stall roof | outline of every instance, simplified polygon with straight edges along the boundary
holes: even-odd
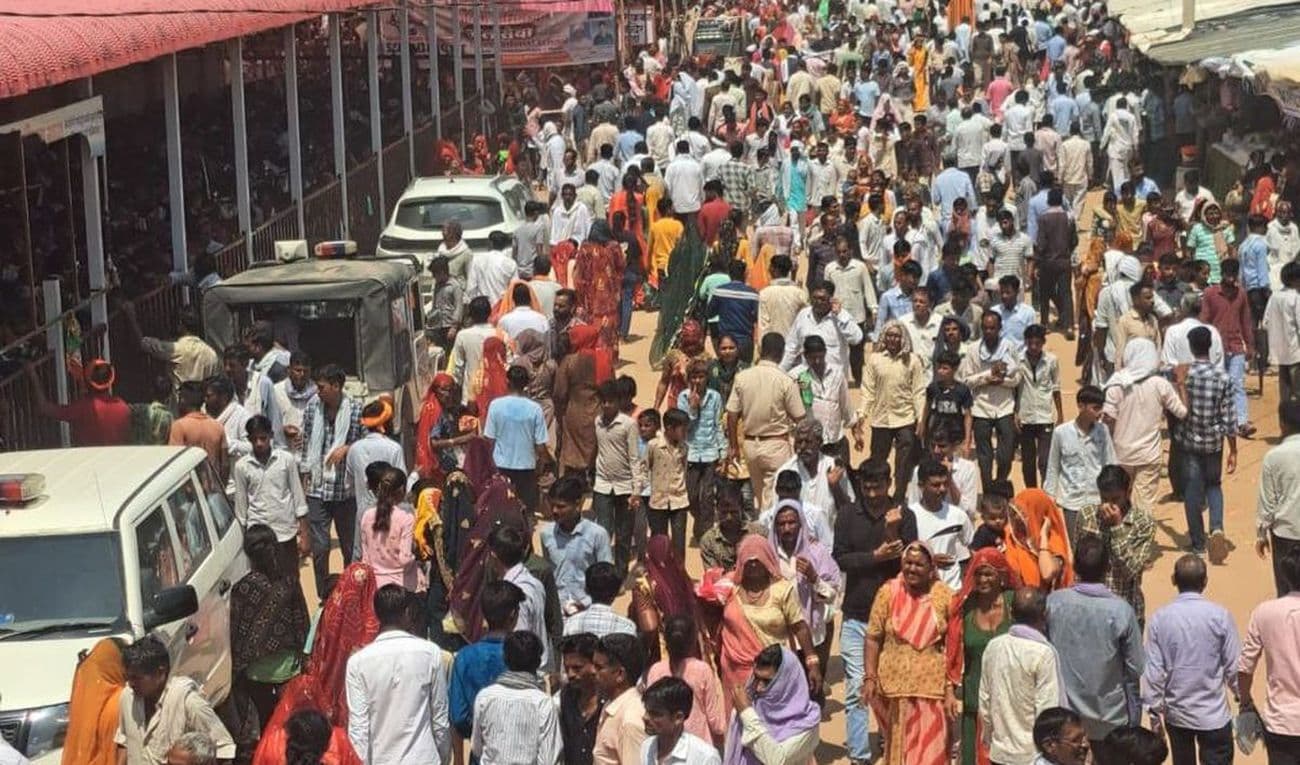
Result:
[[[1180,40],[1152,45],[1146,51],[1146,55],[1160,64],[1174,66],[1198,62],[1209,57],[1226,57],[1249,51],[1287,48],[1300,43],[1300,4],[1294,3],[1290,5],[1256,9],[1206,21],[1199,21],[1189,35]]]
[[[1135,46],[1144,51],[1153,46],[1178,41],[1188,35],[1181,29],[1182,13],[1182,0],[1109,0],[1108,7],[1111,13],[1121,18]],[[1225,17],[1272,7],[1292,4],[1297,0],[1195,0],[1195,17],[1198,23],[1211,21]]]
[[[0,0],[0,98],[17,96],[44,87],[112,70],[172,53],[283,26],[328,12],[358,9],[377,4],[378,0],[157,0]]]

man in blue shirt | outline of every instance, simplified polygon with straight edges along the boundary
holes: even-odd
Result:
[[[948,154],[943,159],[944,170],[936,176],[932,185],[932,199],[939,207],[939,220],[945,222],[951,220],[954,200],[963,196],[968,202],[968,209],[973,210],[976,205],[975,190],[969,175],[958,168],[956,154]]]
[[[1048,105],[1048,112],[1053,116],[1053,122],[1057,129],[1063,132],[1068,132],[1071,126],[1079,116],[1079,106],[1075,99],[1068,95],[1068,87],[1063,81],[1056,84],[1056,90],[1049,100]]]
[[[623,130],[618,136],[615,148],[615,161],[621,165],[626,164],[630,158],[636,154],[636,145],[646,139],[636,128],[636,121],[634,117],[628,115],[624,120]]]
[[[878,309],[873,339],[879,341],[881,332],[888,321],[909,316],[912,312],[911,295],[921,278],[922,269],[919,263],[909,259],[897,270],[895,276],[896,284],[881,295],[878,302]],[[905,256],[910,252],[910,245],[905,239],[899,239],[894,245],[894,257]]]
[[[549,435],[542,407],[526,395],[525,390],[530,381],[529,371],[524,367],[513,364],[507,372],[508,394],[498,398],[489,404],[482,435],[493,442],[493,460],[501,474],[510,480],[518,497],[525,507],[526,517],[531,518],[538,505],[538,467],[548,465],[553,461],[548,448]]]
[[[559,478],[548,492],[553,521],[544,525],[540,533],[542,551],[553,567],[560,602],[566,617],[591,605],[592,600],[586,589],[586,572],[591,565],[598,562],[614,563],[609,534],[598,524],[581,516],[581,509],[585,487],[583,479],[574,473]]]
[[[1255,328],[1257,359],[1261,364],[1267,364],[1269,357],[1266,333],[1259,330],[1271,295],[1270,270],[1267,241],[1264,235],[1269,222],[1262,215],[1252,214],[1246,218],[1249,232],[1238,247],[1238,257],[1241,263],[1241,286],[1246,290]]]
[[[1037,322],[1036,314],[1033,308],[1020,300],[1020,291],[1021,283],[1018,277],[1009,274],[1002,277],[998,282],[1000,298],[1000,302],[989,309],[1000,316],[1002,320],[1001,336],[1013,342],[1018,346],[1023,345],[1024,332],[1027,327]]]
[[[1031,241],[1036,241],[1039,218],[1049,209],[1048,195],[1052,188],[1056,186],[1056,177],[1051,171],[1043,171],[1039,176],[1039,191],[1029,200],[1026,225],[1026,231]],[[1063,208],[1067,214],[1072,214],[1068,200],[1063,200]]]
[[[714,288],[707,307],[708,321],[715,348],[723,336],[729,336],[736,342],[740,359],[745,363],[752,361],[754,346],[754,333],[758,319],[759,293],[745,283],[746,266],[743,261],[733,260],[728,265],[728,274],[731,280]]]
[[[1053,66],[1062,61],[1067,47],[1067,41],[1063,35],[1063,31],[1061,27],[1057,26],[1050,38],[1047,39],[1046,44],[1047,57]]]
[[[870,118],[873,114],[881,92],[879,84],[870,76],[870,71],[864,71],[859,72],[858,78],[853,87],[853,93],[857,106],[857,114],[862,117]]]
[[[457,651],[453,660],[448,688],[449,722],[461,736],[468,740],[472,731],[474,702],[478,692],[494,682],[506,669],[503,656],[503,641],[506,634],[514,629],[518,619],[519,605],[526,599],[523,591],[515,584],[503,580],[485,583],[479,596],[480,607],[489,631],[477,641]]]

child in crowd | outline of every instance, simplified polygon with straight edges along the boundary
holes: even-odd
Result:
[[[926,439],[926,435],[935,432],[937,428],[943,428],[944,433],[950,432],[953,427],[959,429],[960,435],[959,443],[964,454],[969,456],[973,448],[972,410],[973,396],[969,386],[956,380],[955,375],[961,359],[953,352],[942,352],[935,361],[934,379],[926,388],[926,404],[917,427],[917,438]],[[926,445],[931,445],[927,438]]]
[[[1075,419],[1057,426],[1053,431],[1043,488],[1063,511],[1070,540],[1076,539],[1077,522],[1081,508],[1101,502],[1095,482],[1103,466],[1115,463],[1116,457],[1109,430],[1100,421],[1105,398],[1101,388],[1089,385],[1080,389],[1076,395],[1077,414]]]
[[[994,493],[987,492],[980,498],[979,507],[981,523],[973,535],[971,546],[972,552],[987,547],[993,547],[1004,552],[1004,532],[1008,517],[1008,506],[1006,498]]]
[[[686,437],[690,419],[686,412],[674,407],[665,412],[662,419],[663,432],[648,442],[646,452],[646,467],[650,492],[647,522],[652,535],[663,534],[670,536],[679,559],[684,559],[686,543],[686,523],[689,500],[686,483],[687,459]]]
[[[1051,439],[1054,427],[1063,421],[1059,364],[1056,356],[1045,349],[1046,329],[1042,324],[1033,324],[1024,330],[1024,345],[1019,362],[1022,370],[1016,390],[1016,415],[1019,432],[1020,451],[1025,488],[1038,488],[1040,476],[1045,476]]]

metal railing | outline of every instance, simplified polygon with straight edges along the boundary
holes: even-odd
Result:
[[[383,212],[379,208],[379,181],[377,169],[377,158],[373,155],[347,173],[349,238],[357,243],[358,251],[364,253],[372,253],[376,247],[382,225]]]
[[[252,232],[252,262],[261,262],[275,260],[275,241],[302,239],[299,234],[297,218],[297,207],[291,206],[273,216],[262,225]]]
[[[341,235],[341,184],[335,179],[325,186],[305,196],[302,203],[303,207],[306,239],[311,243],[336,239]]]

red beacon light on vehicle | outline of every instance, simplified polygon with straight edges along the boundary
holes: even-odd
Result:
[[[42,474],[34,473],[23,473],[21,474],[0,474],[0,505],[20,505],[25,504],[37,498],[43,494],[45,489],[45,478]]]
[[[323,241],[315,245],[313,252],[317,259],[337,259],[355,256],[358,250],[357,242],[350,240]]]

